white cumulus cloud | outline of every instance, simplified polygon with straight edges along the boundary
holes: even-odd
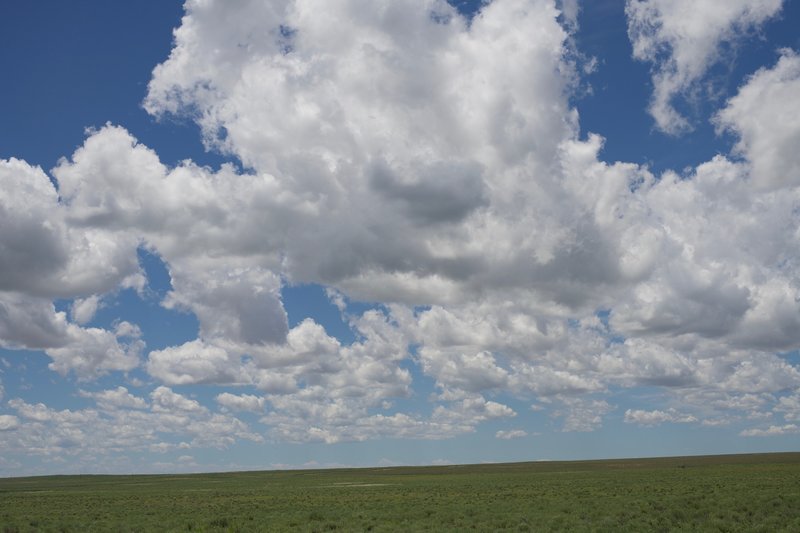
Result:
[[[627,409],[623,420],[627,423],[631,423],[646,426],[656,426],[666,422],[673,423],[689,423],[698,422],[695,416],[678,412],[674,409],[669,409],[665,411],[658,410],[648,411],[636,409]]]
[[[722,59],[721,44],[734,43],[748,33],[779,13],[782,6],[782,0],[727,0],[723,2],[712,0],[627,0],[628,33],[633,47],[634,58],[652,63],[654,92],[649,110],[656,122],[658,128],[668,133],[677,134],[689,128],[691,123],[672,105],[675,97],[687,94],[703,77],[710,67]]]
[[[514,430],[500,430],[496,432],[495,436],[497,439],[508,440],[521,438],[526,436],[529,434],[525,431],[520,429],[516,429]]]
[[[225,392],[217,395],[216,400],[222,406],[233,411],[244,411],[259,412],[263,410],[265,402],[263,397],[245,394],[237,395]]]
[[[800,57],[793,50],[782,50],[776,65],[770,68],[762,68],[752,75],[716,117],[718,127],[734,132],[739,138],[736,148],[737,152],[746,157],[752,166],[751,178],[758,186],[766,188],[781,188],[797,186],[800,182],[800,155],[796,149],[800,140],[800,89]]]
[[[19,427],[19,420],[16,416],[12,415],[0,415],[0,431],[8,431],[13,430]]]

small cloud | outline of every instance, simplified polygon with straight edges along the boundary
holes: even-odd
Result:
[[[604,400],[600,400],[577,398],[562,396],[560,400],[564,407],[552,413],[554,417],[564,417],[563,432],[589,432],[594,431],[602,427],[602,417],[612,410],[612,406]]]
[[[527,436],[528,434],[526,431],[518,429],[514,430],[510,430],[506,431],[502,430],[496,432],[495,437],[498,439],[508,440],[521,438]]]
[[[99,407],[106,410],[129,409],[145,409],[147,405],[146,401],[129,393],[128,389],[120,385],[116,389],[91,392],[80,389],[78,393],[81,397],[94,399]]]
[[[265,401],[263,397],[259,397],[254,395],[249,395],[245,394],[241,395],[236,395],[225,392],[220,394],[216,397],[216,401],[225,409],[232,411],[246,411],[259,413],[263,411]]]
[[[629,409],[625,412],[624,423],[630,423],[637,424],[641,426],[651,427],[659,425],[666,422],[673,423],[690,423],[697,422],[697,418],[692,415],[680,413],[674,409],[671,408],[666,411],[655,410],[651,411],[639,410],[633,410]]]
[[[79,325],[83,325],[91,321],[100,306],[100,297],[96,295],[93,295],[83,299],[75,299],[71,307],[71,314],[74,321]]]
[[[701,425],[709,427],[713,427],[726,426],[733,422],[736,418],[726,417],[722,417],[724,418],[704,419],[701,423]]]
[[[776,436],[794,434],[800,433],[800,426],[793,424],[786,424],[788,425],[778,426],[773,425],[766,429],[758,429],[756,428],[752,429],[744,430],[738,435],[746,437],[757,437]]]

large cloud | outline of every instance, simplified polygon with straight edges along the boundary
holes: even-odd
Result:
[[[548,2],[512,2],[493,3],[465,29],[465,22],[445,2],[343,2],[322,6],[309,2],[289,3],[284,12],[251,13],[264,22],[265,31],[248,33],[234,23],[239,15],[212,17],[215,3],[191,4],[170,59],[155,70],[146,107],[154,113],[177,111],[199,112],[198,120],[214,145],[239,157],[270,189],[259,225],[278,235],[259,239],[255,246],[284,245],[283,265],[291,279],[339,284],[364,299],[428,301],[460,296],[456,291],[475,292],[503,269],[517,278],[535,276],[517,271],[532,253],[547,259],[557,234],[545,239],[547,231],[566,232],[552,206],[556,176],[549,176],[560,141],[575,130],[564,92],[569,78],[557,72],[569,68],[562,60],[565,33],[556,21],[557,12]],[[203,51],[211,45],[227,58],[219,68],[209,67]],[[516,251],[519,215],[531,219],[524,226],[529,247]],[[519,209],[528,201],[542,212],[541,223]],[[337,25],[320,24],[320,8]],[[432,11],[447,12],[449,19],[431,17]]]
[[[0,293],[0,338],[5,346],[47,349],[56,370],[86,377],[134,368],[142,347],[134,328],[113,332],[72,323],[51,304],[55,297],[73,298],[72,320],[87,324],[106,292],[142,283],[135,252],[141,245],[165,261],[173,286],[161,305],[197,316],[198,338],[149,352],[145,369],[165,385],[213,384],[248,387],[249,394],[217,396],[227,410],[261,410],[272,437],[294,441],[364,439],[392,435],[434,439],[471,431],[482,421],[515,416],[505,398],[540,401],[567,431],[594,431],[615,407],[604,396],[614,387],[654,386],[682,392],[673,409],[631,410],[630,421],[720,420],[732,412],[793,419],[792,402],[800,381],[798,369],[775,353],[800,348],[800,303],[797,160],[789,145],[798,128],[757,96],[778,93],[792,104],[796,57],[787,51],[775,66],[756,73],[718,115],[718,124],[738,134],[743,162],[719,155],[681,175],[669,171],[657,176],[636,164],[602,162],[600,135],[578,136],[578,116],[568,103],[576,76],[555,3],[543,0],[494,0],[469,23],[443,1],[189,2],[169,59],[155,69],[144,106],[154,115],[185,114],[199,123],[208,146],[236,157],[244,166],[225,165],[215,171],[186,161],[171,169],[123,128],[109,125],[91,133],[82,147],[53,170],[58,192],[43,172],[15,159],[6,162],[10,196],[0,198],[9,226],[38,239],[36,245],[3,230],[0,244],[14,253],[0,259],[0,268],[18,278]],[[357,339],[346,346],[310,318],[290,328],[281,298],[281,285],[300,282],[326,284]],[[679,80],[696,80],[730,25],[754,25],[776,12],[773,3],[755,11],[737,3],[704,42],[707,57],[692,67],[672,58]],[[180,424],[213,419],[208,409],[161,386],[151,396],[153,412],[180,411]],[[431,412],[403,412],[394,401],[415,394],[412,365],[434,381]],[[117,402],[141,405],[120,391],[94,397],[106,411]],[[632,18],[667,13],[655,4],[630,3]],[[380,303],[379,308],[351,316],[350,298]],[[656,35],[656,48],[666,38],[675,57],[683,57],[683,42]],[[778,128],[762,129],[757,117],[777,117]],[[673,31],[667,17],[657,31]]]

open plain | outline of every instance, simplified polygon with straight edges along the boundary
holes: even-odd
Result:
[[[180,475],[94,476],[90,475],[0,479],[0,531],[466,531],[552,531],[800,531],[800,453],[765,454],[642,459],[322,470],[250,472]]]

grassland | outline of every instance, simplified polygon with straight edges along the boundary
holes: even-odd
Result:
[[[0,479],[0,531],[466,531],[551,531],[800,531],[800,453],[568,462],[524,463],[456,466],[322,470],[150,476],[66,476]]]

